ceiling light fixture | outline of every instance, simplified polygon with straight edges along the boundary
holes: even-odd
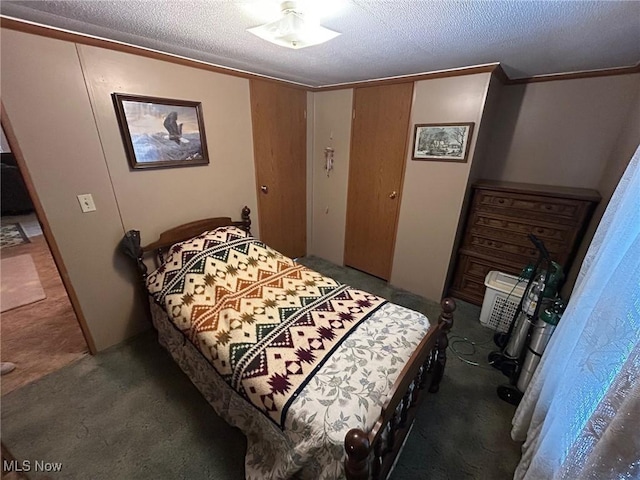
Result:
[[[286,1],[281,4],[282,14],[282,19],[256,27],[247,29],[247,31],[263,39],[278,45],[294,49],[298,49],[323,43],[336,37],[339,33],[324,27],[304,15],[297,6],[297,2],[291,1]]]

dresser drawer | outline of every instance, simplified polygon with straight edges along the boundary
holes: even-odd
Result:
[[[469,231],[467,237],[470,241],[469,245],[476,244],[484,244],[488,246],[527,255],[529,255],[531,249],[537,254],[535,248],[528,235],[523,234],[516,232],[512,232],[483,227],[472,227]],[[564,250],[564,245],[560,242],[546,239],[542,239],[545,246],[550,253],[554,253]]]
[[[460,253],[458,257],[454,279],[452,286],[448,294],[477,304],[481,304],[483,300],[485,291],[484,281],[487,275],[490,271],[495,270],[515,275],[519,275],[524,265],[514,265],[502,263],[484,258],[471,254]]]
[[[470,240],[468,244],[469,248],[477,247],[483,247],[483,248],[495,250],[491,255],[495,257],[499,257],[501,253],[509,253],[525,257],[526,258],[533,258],[538,255],[537,251],[533,245],[529,242],[529,246],[520,245],[503,241],[496,238],[488,238],[472,234],[468,236]]]
[[[481,305],[484,298],[485,288],[484,281],[479,281],[472,277],[462,275],[449,291],[448,295],[467,301],[476,305]]]
[[[531,218],[535,220],[546,221],[554,223],[569,223],[573,225],[580,224],[585,214],[586,208],[585,202],[577,200],[549,197],[544,197],[506,192],[494,192],[477,190],[475,200],[478,211],[485,211],[516,218]]]
[[[498,262],[504,262],[508,264],[518,265],[520,269],[524,268],[527,264],[531,264],[535,263],[538,256],[537,251],[532,249],[530,255],[510,252],[506,251],[500,249],[497,243],[495,243],[490,246],[486,246],[475,244],[469,246],[465,246],[465,250],[481,256],[494,258]]]
[[[532,234],[546,242],[549,240],[563,243],[572,242],[575,234],[575,228],[567,225],[553,224],[542,222],[536,222],[529,219],[513,218],[508,218],[481,212],[476,212],[471,217],[469,224],[471,229],[482,229],[477,232],[484,231],[484,229],[493,229],[496,236],[502,235],[501,231],[511,234],[518,233],[524,235]]]

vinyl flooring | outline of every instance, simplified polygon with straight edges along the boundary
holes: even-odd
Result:
[[[0,321],[0,360],[14,362],[17,366],[14,371],[0,378],[0,387],[2,395],[19,388],[63,367],[87,355],[88,349],[65,289],[44,237],[31,219],[31,225],[26,221],[28,227],[23,227],[30,239],[29,243],[2,249],[0,254],[3,258],[25,254],[30,254],[34,261],[46,296],[44,300],[3,312]],[[2,223],[9,221],[3,217]]]

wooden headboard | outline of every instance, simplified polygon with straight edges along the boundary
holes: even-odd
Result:
[[[120,247],[125,254],[135,260],[143,280],[145,280],[147,275],[147,267],[143,260],[148,254],[152,253],[158,266],[163,263],[168,248],[177,243],[188,240],[199,235],[203,232],[226,226],[237,226],[250,234],[251,223],[250,214],[250,210],[246,205],[241,212],[241,221],[234,221],[229,217],[218,217],[200,220],[181,225],[162,232],[157,240],[145,246],[140,246],[140,232],[136,230],[129,230],[125,235],[121,242]]]

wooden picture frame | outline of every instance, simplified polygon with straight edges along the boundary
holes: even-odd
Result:
[[[474,122],[460,122],[462,123],[440,124],[416,124],[414,132],[412,156],[412,160],[435,161],[445,161],[466,163],[468,159],[468,155],[474,126]]]
[[[132,169],[139,169],[177,167],[209,164],[201,102],[178,100],[116,93],[112,93],[112,97],[128,161]]]

